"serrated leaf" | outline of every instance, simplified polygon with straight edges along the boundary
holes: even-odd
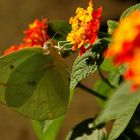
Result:
[[[120,18],[120,20],[121,20],[126,17],[130,15],[133,11],[140,10],[140,3],[137,4],[132,6],[125,10],[122,14]]]
[[[86,120],[85,120],[77,125],[76,126],[68,135],[66,139],[67,140],[106,140],[107,136],[106,138],[106,133],[105,129],[97,129],[93,130],[92,125],[93,127],[92,121],[93,123],[93,119],[88,119]]]
[[[130,109],[128,111],[130,112],[125,112],[122,116],[117,118],[114,123],[111,131],[109,135],[109,136],[108,140],[116,140],[121,134],[125,129],[130,121],[135,111],[135,108]]]
[[[87,51],[82,56],[78,56],[76,59],[72,68],[72,72],[71,76],[70,87],[72,90],[79,82],[79,81],[85,78],[90,74],[95,72],[95,70],[96,72],[98,65],[99,67],[103,60],[103,53],[106,47],[107,47],[108,42],[109,41],[104,39],[101,39],[97,40],[93,46],[93,48]]]
[[[66,38],[67,34],[71,31],[71,27],[69,23],[67,21],[61,20],[52,20],[54,21],[50,21],[48,24],[48,30],[47,28],[48,33],[50,36],[54,36],[54,40],[55,39],[58,41],[66,40]]]
[[[0,101],[5,104],[19,113],[32,119],[39,120],[53,119],[63,115],[66,111],[68,105],[69,95],[69,83],[68,79],[69,77],[65,65],[59,55],[55,52],[50,51],[50,54],[45,54],[44,49],[37,47],[39,48],[29,48],[20,50],[0,58],[0,85],[1,83],[0,90]],[[58,85],[58,79],[60,82]]]
[[[97,69],[97,64],[96,55],[95,51],[94,54],[91,50],[89,51],[88,51],[84,54],[81,56],[80,56],[75,60],[72,70],[70,85],[71,90],[72,89],[77,85],[79,81],[85,78],[91,73],[95,72]],[[88,65],[88,61],[90,62]]]
[[[110,140],[115,140],[124,130],[128,124],[139,103],[140,103],[140,90],[139,90],[134,93],[131,90],[131,83],[129,82],[125,82],[127,83],[123,83],[116,91],[109,101],[106,108],[104,110],[95,121],[94,125],[95,124],[98,125],[108,121],[115,120],[112,131],[109,137],[110,137]],[[116,130],[117,128],[117,132]]]
[[[108,29],[108,33],[112,34],[114,31],[118,26],[118,22],[113,20],[109,20],[107,21]]]

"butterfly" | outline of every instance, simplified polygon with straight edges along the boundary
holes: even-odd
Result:
[[[40,121],[50,119],[54,119],[62,115],[66,112],[68,104],[70,90],[69,92],[69,75],[66,69],[66,67],[61,57],[55,49],[51,45],[45,49],[39,47],[27,48],[11,53],[5,56],[0,57],[0,102],[5,104],[19,113],[32,119]]]

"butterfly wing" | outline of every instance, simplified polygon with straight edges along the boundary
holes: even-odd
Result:
[[[23,50],[16,52],[10,54],[5,56],[0,57],[0,99],[4,104],[5,102],[5,90],[7,87],[7,82],[14,69],[15,69],[22,63],[35,54],[36,54],[36,51],[41,53],[42,51],[41,49],[37,49],[33,48],[35,49],[29,49],[28,52],[25,48],[25,50]]]
[[[9,73],[6,81],[1,80],[1,77],[0,79],[3,83],[7,83],[3,87],[3,96],[0,100],[21,114],[33,119],[38,120],[54,119],[61,115],[66,111],[68,103],[69,95],[69,87],[68,74],[66,70],[66,68],[64,64],[59,57],[54,57],[54,56],[50,54],[46,55],[42,52],[42,50],[38,48],[31,49],[29,54],[29,49],[22,51],[22,54],[19,50],[14,56],[14,60],[12,62],[10,61],[11,68]],[[23,56],[26,54],[31,55],[19,64],[15,62],[18,58],[22,60],[23,58],[27,56]],[[12,60],[11,59],[11,56],[9,55],[8,60]],[[5,67],[9,67],[9,64],[7,65]],[[10,62],[9,61],[6,62],[8,63]],[[15,63],[17,64],[19,65],[15,65]],[[2,73],[0,70],[0,74]],[[0,65],[1,67],[1,62]]]

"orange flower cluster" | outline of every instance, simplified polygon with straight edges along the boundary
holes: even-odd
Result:
[[[133,87],[131,88],[135,89],[138,87],[140,87],[140,11],[137,11],[133,12],[127,17],[121,21],[120,22],[119,26],[116,30],[113,37],[113,41],[108,50],[106,53],[106,57],[114,57],[114,60],[115,64],[120,64],[125,63],[127,67],[126,71],[124,74],[124,79],[127,80],[132,80],[133,84]]]
[[[92,47],[93,44],[97,38],[98,34],[99,27],[101,18],[102,8],[103,7],[98,8],[95,12],[93,9],[93,5],[92,0],[90,0],[89,3],[89,5],[86,10],[82,8],[77,8],[76,12],[76,16],[75,17],[71,17],[69,22],[72,26],[72,31],[68,34],[67,39],[70,43],[74,45],[72,49],[73,49],[74,52],[77,48],[80,48],[80,55],[84,53],[87,50]]]
[[[47,23],[46,25],[47,19],[44,19],[41,21],[37,19],[33,22],[33,23],[29,25],[29,29],[28,29],[25,31],[24,32],[25,36],[23,40],[24,40],[24,42],[19,44],[17,47],[17,45],[13,45],[9,48],[6,50],[5,50],[3,54],[6,55],[12,52],[25,48],[37,46],[39,47],[43,47],[44,43],[49,39],[49,37],[47,33]]]

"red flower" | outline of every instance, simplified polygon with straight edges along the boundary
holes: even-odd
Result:
[[[33,23],[29,25],[29,29],[25,31],[24,30],[25,35],[26,35],[24,39],[26,47],[27,46],[42,46],[42,48],[44,44],[49,38],[49,36],[47,34],[47,26],[46,21],[48,20],[44,19],[41,21],[37,19],[33,22]]]
[[[9,48],[4,51],[3,54],[4,55],[6,55],[13,52],[21,49],[24,48],[24,44],[22,42],[19,46],[13,45]]]
[[[117,65],[125,63],[126,67],[126,70],[124,74],[124,80],[131,80],[133,85],[132,84],[132,88],[133,90],[140,86],[140,11],[133,11],[129,16],[125,18],[121,21],[120,22],[118,27],[114,33],[113,37],[113,41],[110,46],[106,53],[106,57],[113,57],[114,59],[115,64],[117,64]]]
[[[17,46],[16,45],[12,45],[11,47],[6,50],[5,50],[3,54],[6,55],[10,53],[24,48],[33,47],[37,46],[38,47],[43,47],[44,43],[49,39],[49,37],[47,33],[47,27],[48,27],[46,23],[47,19],[44,19],[41,21],[37,19],[33,22],[33,23],[29,25],[29,30],[28,28],[25,32],[24,30],[25,37],[24,38],[24,42]]]

